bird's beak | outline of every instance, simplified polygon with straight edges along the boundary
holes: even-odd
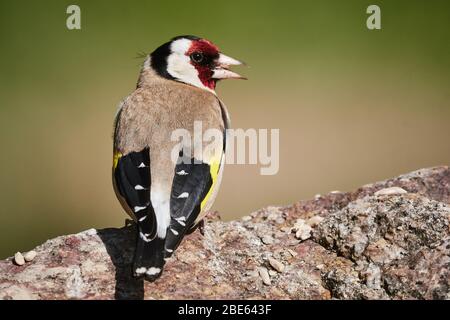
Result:
[[[246,79],[244,80],[248,79],[230,70],[229,69],[230,66],[239,65],[244,65],[246,64],[242,62],[221,53],[220,52],[219,57],[216,61],[216,66],[213,70],[213,73],[212,78],[217,80],[224,79]]]

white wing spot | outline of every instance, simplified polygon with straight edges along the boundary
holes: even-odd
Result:
[[[174,252],[172,251],[174,250],[166,248],[166,251],[170,253]]]
[[[151,240],[152,239],[148,239],[146,235],[141,232],[139,234],[141,238],[142,239],[146,242],[150,242]]]
[[[189,194],[190,193],[184,192],[180,194],[177,198],[179,199],[184,198],[188,198]]]
[[[188,173],[184,170],[182,170],[175,173],[178,175],[187,175],[190,173]]]
[[[145,220],[147,217],[148,216],[144,216],[140,218],[139,219],[140,222]]]
[[[147,188],[144,188],[144,187],[140,185],[136,185],[135,188],[135,190],[144,190]]]
[[[185,226],[186,225],[184,221],[186,219],[181,220],[183,219],[179,218],[178,219],[174,219],[182,226]],[[184,218],[183,216],[182,218]]]
[[[177,220],[186,221],[186,217],[184,216],[178,218],[175,220],[179,221]]]
[[[134,212],[136,213],[147,208],[147,206],[141,206],[143,207],[139,206],[135,206],[134,208]]]
[[[171,228],[170,229],[174,235],[178,235],[179,234],[178,231],[175,230]]]
[[[142,161],[141,164],[137,167],[140,168],[145,168],[146,166]]]

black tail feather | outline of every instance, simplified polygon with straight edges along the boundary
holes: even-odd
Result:
[[[135,277],[144,277],[148,280],[152,281],[159,277],[162,273],[165,262],[164,257],[164,251],[165,239],[160,238],[156,236],[153,240],[146,239],[141,232],[138,232],[138,236],[133,266],[133,273]]]

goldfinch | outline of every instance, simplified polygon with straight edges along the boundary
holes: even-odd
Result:
[[[184,235],[201,221],[203,213],[209,209],[215,199],[222,175],[226,145],[226,130],[229,126],[229,117],[227,109],[217,96],[215,90],[216,84],[219,80],[232,78],[243,79],[240,75],[230,70],[230,66],[243,63],[225,55],[211,41],[193,36],[178,36],[159,47],[147,56],[140,73],[136,90],[123,100],[117,113],[114,126],[113,167],[112,174],[114,190],[120,203],[137,225],[137,240],[132,275],[152,281],[161,275],[165,262],[179,245]],[[220,137],[213,142],[220,152],[204,152],[212,144],[204,139],[187,139],[191,143],[181,142],[173,138],[173,133],[181,129],[192,137],[196,134],[196,124],[201,123],[200,130],[203,135],[210,129],[218,130]]]

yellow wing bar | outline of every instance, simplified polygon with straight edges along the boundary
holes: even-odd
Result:
[[[117,167],[119,159],[123,156],[121,152],[115,151],[113,157],[113,169],[115,170]]]
[[[210,188],[204,199],[202,200],[201,205],[201,209],[202,211],[204,207],[208,201],[215,187],[217,180],[220,168],[220,159],[218,158],[213,158],[211,163],[210,164],[210,174],[212,179],[212,183]]]

